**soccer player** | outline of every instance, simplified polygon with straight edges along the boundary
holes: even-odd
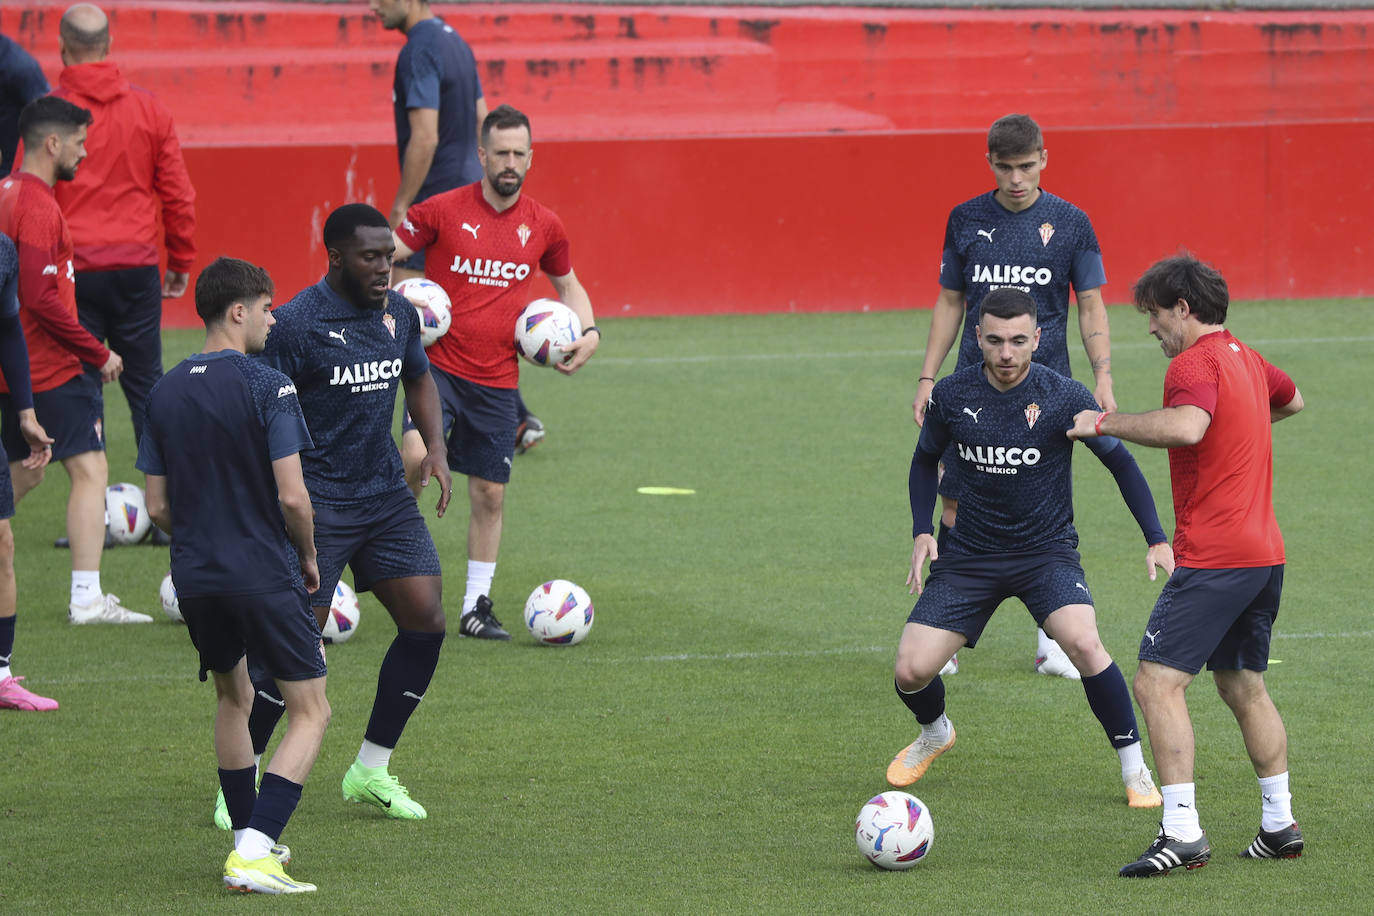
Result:
[[[114,380],[123,370],[120,356],[106,348],[78,323],[74,288],[71,237],[52,188],[60,181],[71,181],[85,155],[84,144],[90,112],[60,98],[46,96],[28,104],[19,121],[25,151],[19,170],[0,180],[0,228],[14,240],[18,251],[20,315],[29,349],[34,405],[39,422],[54,438],[52,459],[61,462],[71,481],[65,522],[72,549],[72,574],[69,613],[70,623],[151,623],[152,617],[124,609],[116,596],[101,592],[100,567],[106,533],[105,496],[108,474],[103,437],[103,405],[100,383]],[[9,456],[21,454],[29,448],[20,432],[16,406],[8,395],[0,396],[0,438]],[[10,467],[16,504],[44,479],[44,472],[11,460]],[[99,368],[99,379],[82,372],[82,363]]]
[[[953,373],[934,386],[912,463],[910,481],[914,539],[908,583],[919,596],[901,636],[895,668],[896,690],[921,725],[920,737],[897,754],[887,771],[888,782],[900,789],[921,779],[933,760],[955,744],[955,730],[945,714],[945,689],[938,671],[963,646],[973,647],[994,611],[1006,598],[1019,597],[1036,621],[1057,639],[1080,672],[1087,701],[1118,755],[1130,807],[1157,807],[1161,801],[1142,756],[1140,736],[1125,679],[1099,639],[1093,601],[1076,550],[1078,538],[1072,523],[1071,460],[1074,443],[1064,435],[1078,412],[1096,406],[1092,394],[1081,384],[1031,359],[1041,336],[1034,298],[1019,289],[1001,288],[982,298],[977,336],[984,360]],[[1092,450],[1111,472],[1147,543],[1146,566],[1151,579],[1157,566],[1172,571],[1173,554],[1161,528],[1149,487],[1129,451],[1119,440],[1106,438],[1093,442]],[[939,544],[931,532],[940,456],[958,461],[964,482],[960,521]],[[921,585],[925,560],[931,560],[929,580]]]
[[[0,233],[0,369],[11,391],[10,397],[17,411],[19,427],[29,447],[29,453],[22,462],[26,468],[41,469],[51,458],[51,440],[36,419],[29,376],[28,352],[19,315],[17,292],[19,265],[17,251],[8,236]],[[19,683],[25,678],[14,676],[11,667],[17,615],[17,590],[14,569],[15,544],[9,519],[14,515],[13,495],[7,459],[0,445],[0,709],[47,711],[60,707],[56,700],[34,694]]]
[[[1176,523],[1177,567],[1160,593],[1142,637],[1134,689],[1146,721],[1161,781],[1164,809],[1159,835],[1139,859],[1121,868],[1122,877],[1163,875],[1175,867],[1198,868],[1210,859],[1210,847],[1200,824],[1194,785],[1194,733],[1184,693],[1204,664],[1211,671],[1219,694],[1235,716],[1262,793],[1259,835],[1240,855],[1251,860],[1300,856],[1305,842],[1292,814],[1285,727],[1263,681],[1284,577],[1284,545],[1272,503],[1273,467],[1271,425],[1300,411],[1305,404],[1292,378],[1235,338],[1224,326],[1229,304],[1228,284],[1217,270],[1186,254],[1156,262],[1134,285],[1134,300],[1170,362],[1164,379],[1163,408],[1139,415],[1085,409],[1077,415],[1070,435],[1091,442],[1093,436],[1111,436],[1168,450]]]
[[[1028,292],[1036,302],[1044,342],[1032,358],[1065,376],[1071,376],[1066,339],[1070,285],[1076,293],[1079,330],[1094,373],[1095,397],[1103,409],[1115,409],[1111,375],[1108,318],[1100,290],[1105,281],[1101,252],[1090,221],[1083,210],[1039,187],[1048,158],[1039,126],[1027,115],[1011,114],[997,120],[989,129],[987,159],[998,187],[956,206],[948,216],[939,279],[941,288],[934,309],[914,405],[915,421],[922,425],[935,376],[952,346],[959,340],[956,370],[981,363],[975,330],[981,301],[992,290],[1008,287]],[[942,497],[941,536],[955,524],[962,480],[960,462],[946,454],[939,492]],[[1058,645],[1040,628],[1034,668],[1038,673],[1076,679],[1081,676]],[[957,672],[957,656],[943,673]]]
[[[76,295],[79,321],[97,340],[108,340],[125,360],[119,381],[130,409],[136,443],[141,437],[145,399],[162,373],[161,317],[164,297],[175,298],[185,294],[195,253],[195,194],[184,162],[171,113],[152,92],[131,85],[109,55],[111,41],[109,17],[97,6],[80,2],[67,9],[60,21],[59,45],[64,65],[55,94],[91,111],[93,118],[87,141],[88,157],[75,180],[59,184],[54,191],[67,219],[73,239]],[[159,272],[160,246],[167,250],[168,267],[165,280]],[[155,528],[148,543],[166,544],[166,534]]]
[[[195,290],[196,307],[207,328],[204,349],[175,366],[151,391],[137,465],[146,475],[149,516],[177,539],[171,544],[171,568],[180,607],[199,657],[200,679],[212,673],[217,700],[214,734],[220,781],[235,832],[235,846],[224,863],[223,880],[229,888],[273,894],[314,892],[316,886],[291,879],[283,870],[290,851],[277,842],[300,799],[304,782],[316,759],[330,715],[325,689],[326,666],[308,596],[320,586],[309,494],[303,479],[300,453],[313,444],[290,379],[245,354],[261,352],[272,324],[270,279],[263,269],[244,261],[221,257],[201,271]],[[256,794],[248,724],[253,695],[244,653],[251,650],[273,677],[289,712],[288,727]]]
[[[39,64],[24,48],[7,36],[0,34],[0,177],[8,175],[12,167],[19,142],[18,119],[23,108],[30,102],[48,93],[50,88]]]
[[[400,257],[427,248],[426,276],[443,287],[453,301],[451,330],[430,348],[431,371],[441,394],[450,468],[467,476],[470,505],[467,579],[459,631],[462,636],[493,639],[511,638],[494,614],[490,596],[501,538],[503,505],[520,418],[517,405],[519,365],[514,345],[514,323],[531,298],[536,265],[546,273],[559,298],[579,315],[584,335],[564,348],[573,358],[557,370],[572,375],[592,356],[601,341],[589,298],[573,271],[567,235],[558,215],[521,192],[532,157],[529,118],[509,105],[494,108],[483,123],[479,154],[485,174],[480,182],[439,195],[411,207],[394,236]],[[420,455],[413,434],[404,448],[408,466],[416,468]]]
[[[445,513],[453,485],[445,460],[439,399],[421,341],[418,315],[408,300],[388,288],[394,249],[389,223],[379,211],[364,204],[346,204],[329,214],[322,231],[330,265],[324,278],[275,310],[276,324],[261,358],[291,377],[316,444],[302,454],[303,472],[316,510],[315,541],[319,556],[321,586],[312,599],[322,626],[344,565],[351,567],[357,592],[372,591],[394,620],[398,631],[381,665],[373,709],[357,759],[343,777],[344,798],[369,803],[395,819],[423,819],[428,813],[389,772],[390,758],[412,713],[425,695],[438,661],[446,629],[439,558],[426,524],[407,485],[391,430],[398,388],[429,450],[421,463],[422,486],[433,476],[439,481],[438,515]],[[262,748],[281,709],[273,703],[271,682],[255,678],[255,746]]]

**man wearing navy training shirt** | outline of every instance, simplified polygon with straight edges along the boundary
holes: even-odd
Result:
[[[1100,289],[1106,280],[1100,249],[1090,221],[1082,209],[1040,188],[1041,173],[1049,161],[1039,126],[1027,115],[1011,114],[996,121],[989,130],[987,158],[998,187],[957,206],[949,214],[941,258],[940,293],[933,311],[927,345],[913,406],[916,423],[921,425],[936,374],[954,343],[960,341],[956,370],[982,362],[975,332],[982,298],[997,288],[1017,288],[1029,294],[1036,302],[1043,343],[1031,358],[1066,376],[1071,375],[1067,343],[1068,302],[1070,287],[1076,292],[1079,330],[1094,373],[1094,393],[1103,410],[1115,410],[1111,376],[1108,320]],[[1040,629],[1034,667],[1038,673],[1076,679],[1081,676],[1055,642]],[[939,489],[943,504],[940,533],[955,526],[962,482],[959,464],[947,455]],[[957,659],[952,659],[944,674],[958,671]]]
[[[272,324],[270,279],[264,269],[240,260],[220,257],[202,271],[195,288],[196,310],[206,324],[205,348],[168,371],[150,391],[137,465],[146,475],[149,516],[176,538],[171,545],[171,567],[179,604],[200,659],[201,680],[212,671],[217,697],[215,743],[221,787],[235,831],[234,848],[223,866],[223,882],[232,889],[273,894],[314,892],[316,886],[292,880],[281,868],[291,856],[277,841],[298,804],[304,782],[316,759],[330,714],[325,692],[326,667],[307,593],[319,587],[311,501],[303,479],[300,456],[312,444],[292,382],[281,373],[245,355],[261,351]],[[272,758],[258,793],[248,723],[254,695],[245,660],[249,650],[271,678],[290,715],[286,734]]]
[[[934,386],[909,474],[914,538],[908,584],[920,595],[900,639],[895,670],[895,689],[921,725],[921,736],[897,754],[886,772],[889,783],[902,788],[922,778],[933,760],[955,744],[955,732],[945,712],[945,689],[938,672],[962,646],[973,647],[993,612],[1004,599],[1016,596],[1059,643],[1079,672],[1088,701],[1119,758],[1128,801],[1132,807],[1156,807],[1162,804],[1142,754],[1138,728],[1124,676],[1099,640],[1092,598],[1080,563],[1072,520],[1071,442],[1065,434],[1077,412],[1095,406],[1093,395],[1081,384],[1031,360],[1040,338],[1034,299],[1022,290],[1002,287],[983,298],[977,332],[983,362],[958,371]],[[1147,567],[1153,580],[1156,565],[1172,573],[1173,553],[1161,528],[1149,487],[1129,451],[1117,440],[1107,438],[1091,451],[1110,469],[1147,542]],[[931,532],[940,456],[958,463],[965,482],[959,522],[939,545]],[[931,561],[929,581],[922,583],[926,559]]]
[[[419,318],[407,299],[388,288],[394,248],[390,226],[382,213],[365,204],[346,204],[329,215],[322,231],[330,269],[320,282],[302,291],[275,312],[277,323],[261,359],[286,373],[294,382],[316,446],[302,454],[303,473],[315,507],[321,586],[314,599],[317,618],[324,622],[342,567],[351,567],[357,592],[372,591],[394,620],[398,631],[381,665],[374,705],[358,757],[343,779],[344,798],[374,805],[393,818],[423,819],[428,813],[389,772],[390,757],[409,719],[424,696],[436,668],[446,628],[438,553],[406,481],[391,429],[397,391],[404,388],[405,404],[429,450],[421,465],[422,488],[434,476],[440,484],[438,515],[444,515],[451,493],[438,394],[420,338]],[[255,679],[254,748],[260,754],[282,709],[269,700],[272,684]]]

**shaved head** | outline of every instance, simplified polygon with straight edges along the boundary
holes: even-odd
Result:
[[[89,3],[79,3],[68,8],[60,20],[59,33],[64,58],[73,64],[101,59],[108,53],[110,42],[108,16],[98,7]]]

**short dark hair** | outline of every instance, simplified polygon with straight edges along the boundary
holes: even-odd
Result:
[[[1227,283],[1221,273],[1185,250],[1176,256],[1160,260],[1151,266],[1134,284],[1132,292],[1137,309],[1145,314],[1174,307],[1180,299],[1189,303],[1191,312],[1204,324],[1219,325],[1225,322],[1229,304],[1229,293]]]
[[[1038,323],[1038,312],[1036,302],[1027,292],[1015,287],[1000,287],[988,293],[983,299],[980,305],[979,324],[984,316],[989,316],[1004,319],[1009,319],[1028,314],[1034,323]]]
[[[489,112],[482,124],[481,139],[484,146],[492,130],[497,129],[511,129],[523,127],[532,134],[529,118],[522,112],[508,104],[503,104]]]
[[[378,209],[363,203],[349,203],[341,206],[333,211],[326,220],[323,229],[323,241],[326,249],[337,249],[343,243],[352,239],[359,227],[391,228],[386,218]]]
[[[223,320],[230,306],[237,302],[247,304],[264,295],[271,296],[275,288],[267,270],[244,260],[220,256],[202,270],[195,285],[195,305],[197,313],[208,327]]]
[[[18,131],[24,142],[26,150],[40,148],[45,137],[55,130],[67,134],[92,123],[93,117],[90,111],[59,97],[48,95],[29,102],[21,111],[18,123]]]
[[[988,151],[991,155],[1007,157],[1043,150],[1043,137],[1039,125],[1026,114],[1009,114],[1000,118],[992,124],[988,134]]]

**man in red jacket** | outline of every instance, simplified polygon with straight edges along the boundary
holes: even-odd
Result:
[[[64,66],[54,94],[92,112],[93,120],[87,139],[87,158],[75,179],[57,186],[56,196],[68,221],[74,245],[76,297],[80,323],[97,339],[106,341],[125,358],[125,371],[119,379],[131,410],[135,441],[141,441],[145,404],[149,391],[162,375],[161,322],[163,297],[180,297],[186,290],[194,256],[195,198],[169,110],[148,91],[130,84],[113,61],[107,60],[111,42],[107,15],[91,3],[70,6],[60,21],[59,45]],[[165,280],[159,276],[159,202],[169,262]]]
[[[21,113],[19,126],[24,152],[19,169],[0,181],[0,229],[15,242],[19,263],[18,292],[21,322],[28,345],[34,409],[39,422],[53,438],[52,459],[61,463],[71,479],[66,518],[72,551],[72,582],[69,620],[73,623],[147,623],[153,618],[124,609],[115,596],[102,593],[99,574],[105,531],[105,493],[108,477],[103,437],[103,405],[100,383],[118,378],[123,366],[120,355],[107,349],[77,322],[71,235],[52,191],[55,184],[72,179],[86,154],[84,144],[91,113],[60,98],[45,96],[30,103]],[[5,387],[0,395],[0,440],[9,456],[23,455],[29,448],[21,429],[20,406]],[[44,470],[10,461],[15,504],[43,480]],[[99,370],[98,374],[82,372],[83,363]]]

